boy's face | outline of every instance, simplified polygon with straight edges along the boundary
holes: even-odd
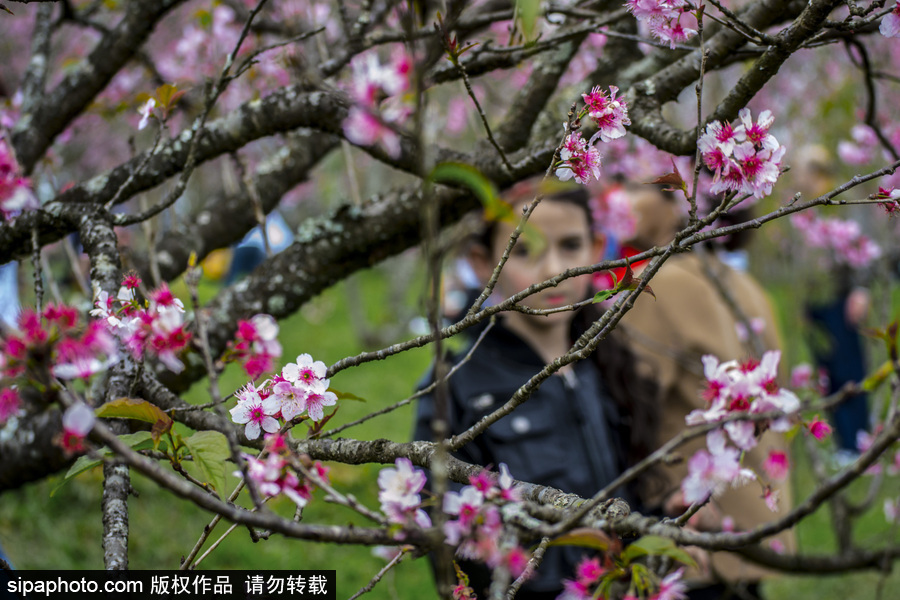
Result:
[[[572,203],[547,199],[540,204],[528,221],[544,238],[542,246],[532,252],[526,235],[520,236],[497,282],[497,289],[504,297],[508,297],[530,286],[559,274],[568,269],[592,264],[599,259],[602,241],[592,236],[584,209]],[[588,295],[590,275],[566,279],[555,287],[548,288],[525,299],[522,305],[537,309],[556,308],[584,300]],[[514,227],[510,223],[500,222],[494,234],[490,259],[492,269],[499,261]],[[535,317],[542,320],[569,320],[573,313],[563,312],[544,317]],[[516,214],[521,214],[523,203],[515,207]]]

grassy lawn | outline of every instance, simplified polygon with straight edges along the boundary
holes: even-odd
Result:
[[[101,472],[95,468],[50,494],[61,483],[61,475],[0,496],[0,540],[18,569],[102,569],[100,510]],[[367,320],[376,324],[391,320],[395,312],[385,303],[387,282],[379,270],[361,273],[356,286],[337,285],[280,325],[285,362],[306,351],[327,364],[363,350],[347,314],[350,293],[364,295]],[[338,598],[347,598],[366,583],[385,563],[366,548],[311,543],[274,536],[253,545],[246,529],[238,528],[202,563],[201,569],[335,569],[338,573]],[[138,496],[130,500],[130,561],[133,569],[174,569],[193,546],[211,515],[163,491],[141,476],[134,476],[133,484]],[[365,398],[365,402],[344,401],[332,424],[345,423],[407,397],[430,362],[429,349],[420,349],[346,371],[333,378],[332,387]],[[895,573],[882,582],[880,573],[867,572],[836,576],[784,576],[767,583],[765,589],[771,600],[843,600],[847,598],[874,598],[881,583],[890,599],[900,583],[900,576]],[[376,587],[371,597],[414,599],[432,596],[433,587],[427,561],[419,560],[401,564]],[[380,465],[352,466],[332,465],[332,479],[338,489],[353,494],[369,507],[378,507],[375,482]],[[345,431],[342,435],[359,439],[409,439],[413,417],[412,405]],[[829,553],[836,547],[828,526],[829,514],[825,507],[799,525],[797,533],[801,551],[810,554]],[[898,535],[885,522],[878,502],[871,514],[860,522],[854,537],[860,545],[878,547]],[[304,521],[316,523],[369,525],[363,519],[341,507],[321,502],[321,494],[304,511]],[[801,460],[797,472],[795,500],[802,499],[816,484],[809,468]],[[245,383],[237,368],[229,368],[220,380],[225,394]],[[789,293],[775,293],[783,324],[792,322],[795,316],[787,310]],[[198,403],[209,400],[206,381],[197,383],[185,397]],[[280,497],[269,506],[286,517],[293,513],[293,503]],[[785,336],[794,362],[804,357],[797,341]],[[863,497],[868,480],[864,480],[848,490],[852,498]],[[206,547],[228,528],[219,523]],[[898,494],[896,482],[889,482],[888,493]],[[213,293],[212,286],[204,288],[204,296]]]

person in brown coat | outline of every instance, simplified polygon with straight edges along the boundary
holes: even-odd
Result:
[[[770,303],[760,285],[750,275],[727,266],[709,248],[672,256],[649,282],[657,299],[644,292],[636,301],[634,308],[626,314],[621,323],[628,344],[639,359],[639,373],[653,375],[659,385],[660,433],[658,447],[685,429],[685,418],[692,410],[708,408],[701,394],[704,384],[701,356],[712,355],[723,361],[761,357],[763,351],[780,348],[775,319]],[[747,530],[774,519],[790,509],[791,499],[788,487],[772,481],[773,489],[780,499],[777,512],[773,513],[764,500],[763,487],[755,481],[717,495],[688,524],[699,529],[719,530],[724,529]],[[732,553],[718,552],[709,558],[699,552],[702,569],[689,574],[692,586],[690,599],[758,597],[760,579],[770,573]],[[637,222],[635,237],[627,242],[640,250],[668,244],[685,220],[676,198],[651,185],[627,187]],[[664,490],[650,501],[670,516],[681,514],[686,508],[679,485],[688,473],[687,461],[698,449],[705,448],[706,440],[702,436],[681,447],[678,453],[684,460],[663,469]],[[745,454],[741,466],[755,471],[768,484],[762,465],[771,451],[787,452],[783,436],[770,431],[764,434],[758,446]],[[792,532],[784,532],[773,545],[793,549]]]

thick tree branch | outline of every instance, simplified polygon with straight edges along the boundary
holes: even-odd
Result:
[[[150,34],[158,21],[170,10],[184,0],[147,0],[127,3],[126,14],[114,30],[102,38],[82,64],[31,110],[23,113],[12,131],[12,141],[21,165],[26,172],[30,172],[52,142],[89,104],[104,88],[118,71],[128,62]]]
[[[229,246],[241,240],[246,233],[256,225],[252,202],[243,189],[237,194],[209,197],[190,222],[166,233],[158,242],[155,249],[162,279],[171,280],[183,272],[192,251],[201,260],[215,249]],[[252,184],[258,193],[264,214],[268,214],[277,206],[284,194],[300,183],[307,180],[311,169],[339,143],[337,138],[308,130],[287,134],[285,146],[258,167],[257,175]],[[132,256],[132,262],[140,273],[147,273],[150,266],[146,256]],[[228,218],[218,218],[227,213]]]

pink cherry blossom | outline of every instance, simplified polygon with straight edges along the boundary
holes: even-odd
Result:
[[[336,405],[337,400],[337,395],[323,388],[309,390],[306,399],[306,406],[307,413],[312,421],[316,422],[321,421],[324,417],[324,407]]]
[[[661,41],[669,43],[671,49],[675,49],[677,45],[682,44],[694,37],[698,31],[689,27],[685,27],[680,17],[673,19],[652,21],[649,25],[650,32]]]
[[[684,0],[627,0],[626,6],[639,22],[643,23],[653,35],[662,41],[669,43],[672,49],[696,35],[697,31],[682,24],[681,19],[683,15],[691,10],[690,5]]]
[[[7,220],[16,216],[26,210],[34,210],[39,208],[39,203],[31,190],[31,184],[30,180],[22,176],[20,168],[12,150],[4,139],[0,137],[0,215]]]
[[[592,199],[592,209],[594,222],[604,230],[619,239],[625,240],[633,237],[636,229],[637,220],[631,208],[631,204],[628,195],[622,186],[614,186],[603,194]]]
[[[599,137],[604,143],[626,135],[625,125],[631,125],[627,110],[627,105],[623,99],[615,99],[619,89],[615,86],[610,86],[608,96],[599,86],[595,86],[590,93],[582,95],[586,105],[585,108],[589,117],[594,120],[598,128],[598,132],[589,140],[590,145]]]
[[[265,314],[257,314],[249,320],[240,320],[234,341],[229,342],[229,349],[233,357],[241,363],[246,373],[253,381],[265,372],[272,370],[276,360],[282,355],[282,348],[277,338],[279,329],[276,321],[272,316]]]
[[[817,440],[821,441],[828,437],[831,434],[832,430],[831,426],[825,422],[819,419],[818,414],[813,420],[806,424],[809,431]]]
[[[687,598],[687,588],[686,584],[683,580],[684,568],[682,567],[662,579],[658,593],[654,596],[654,600],[683,600]]]
[[[900,513],[900,499],[891,499],[887,498],[884,500],[883,509],[887,522],[892,523],[896,522]]]
[[[308,387],[293,384],[289,381],[282,379],[276,377],[272,389],[272,396],[280,405],[280,414],[286,421],[290,421],[303,413],[307,408],[307,399],[309,392]]]
[[[566,181],[573,178],[579,183],[586,184],[600,177],[601,156],[598,150],[593,146],[586,144],[582,138],[580,132],[576,131],[568,135],[560,153],[561,162],[555,172],[560,181]]]
[[[786,478],[790,464],[787,454],[781,451],[771,450],[768,455],[763,465],[763,468],[770,479],[777,481],[781,481]]]
[[[84,440],[93,428],[96,418],[92,409],[82,402],[78,402],[69,407],[62,416],[63,431],[59,442],[61,446],[66,453],[79,453],[85,451]]]
[[[151,116],[155,116],[154,109],[156,106],[156,100],[153,98],[149,98],[146,102],[138,111],[141,117],[140,121],[138,125],[138,130],[143,130],[147,125]]]
[[[596,584],[603,575],[605,571],[600,562],[600,558],[583,558],[576,567],[576,578],[581,581],[591,584]]]
[[[262,430],[272,433],[279,431],[279,425],[272,415],[277,415],[281,408],[277,399],[273,395],[263,399],[253,385],[249,384],[236,393],[238,404],[230,410],[234,423],[245,424],[245,434],[247,438],[252,440],[258,438]]]
[[[324,381],[327,388],[328,380],[324,378],[327,372],[327,368],[322,361],[316,361],[308,354],[305,353],[298,356],[295,363],[290,363],[282,369],[282,375],[286,380],[299,385],[309,387],[320,381]]]
[[[395,460],[395,467],[388,467],[381,470],[378,477],[379,495],[382,510],[388,517],[391,522],[405,524],[415,523],[421,527],[431,527],[430,519],[421,507],[422,503],[420,493],[426,484],[426,476],[422,470],[414,467],[409,459],[401,457]]]
[[[742,109],[739,113],[742,124],[736,127],[727,122],[715,121],[708,124],[704,133],[698,141],[698,147],[705,165],[714,173],[713,184],[710,190],[713,194],[736,192],[759,199],[771,194],[774,185],[781,173],[781,161],[786,150],[768,131],[774,120],[771,111],[763,111],[754,124],[750,110]]]
[[[775,119],[770,110],[764,110],[758,116],[756,124],[753,122],[751,112],[748,108],[742,108],[739,113],[746,138],[753,145],[769,151],[773,151],[779,147],[777,140],[768,132]]]
[[[0,391],[0,425],[4,424],[12,417],[18,413],[21,405],[21,399],[17,390],[12,388],[5,388]]]
[[[883,17],[879,29],[880,33],[886,37],[900,37],[900,1],[895,3],[895,5],[891,12]]]

